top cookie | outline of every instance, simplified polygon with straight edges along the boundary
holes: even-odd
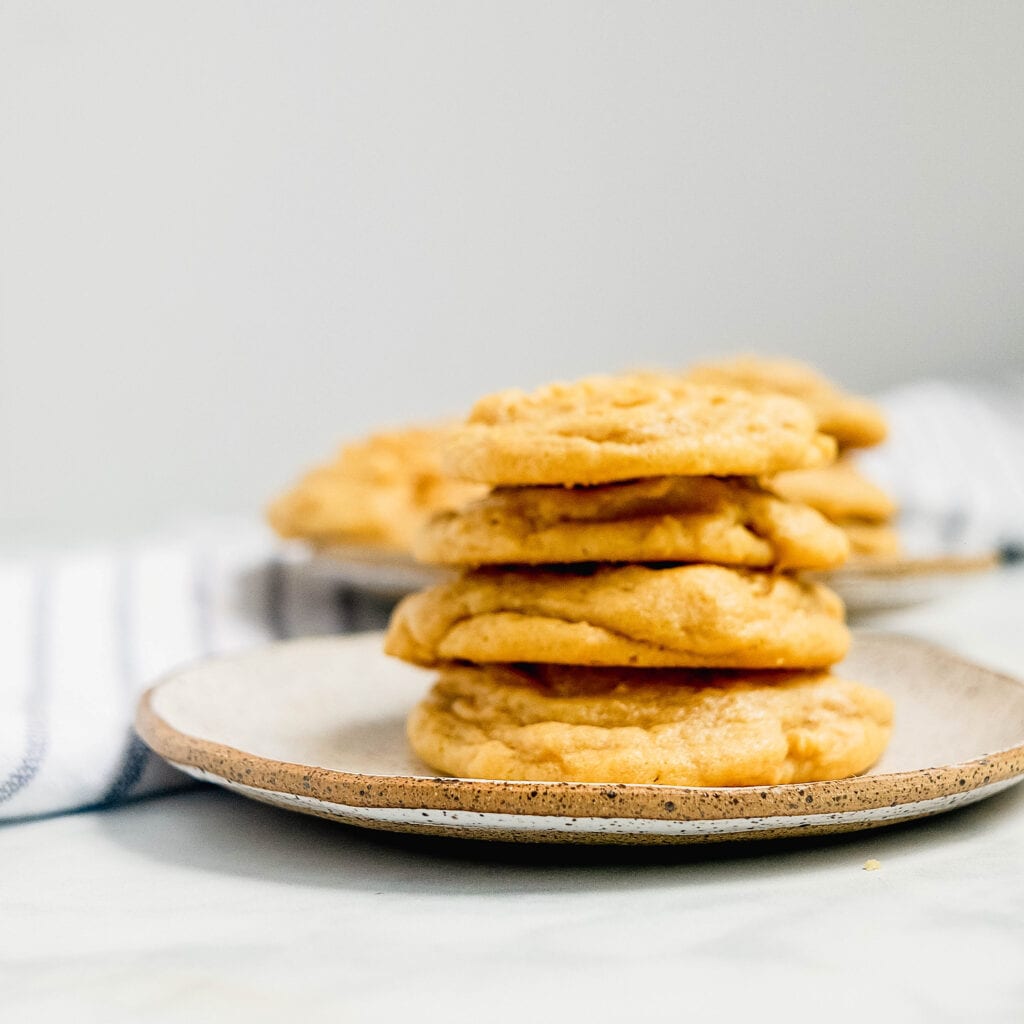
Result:
[[[817,431],[815,415],[801,402],[788,396],[706,385],[646,373],[615,377],[591,377],[569,384],[550,384],[530,393],[510,389],[479,400],[464,427],[455,431],[445,450],[443,467],[454,476],[491,485],[595,484],[662,475],[759,475],[829,464],[834,457],[835,441]]]
[[[409,549],[414,535],[433,513],[454,508],[482,494],[481,488],[445,477],[441,472],[441,445],[451,429],[447,424],[379,433],[343,447],[334,461],[314,469],[268,508],[268,520],[282,537],[305,539],[319,546],[354,542],[401,550]]]
[[[817,416],[819,429],[835,438],[840,447],[868,447],[880,443],[887,436],[887,424],[880,408],[866,399],[844,393],[810,367],[795,360],[741,356],[723,361],[697,365],[686,373],[687,379],[703,383],[739,387],[758,394],[779,393],[796,397],[806,402]]]

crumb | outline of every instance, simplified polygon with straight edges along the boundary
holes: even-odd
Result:
[[[876,859],[868,859],[863,865],[863,870],[868,871],[874,871],[881,868],[881,862]]]

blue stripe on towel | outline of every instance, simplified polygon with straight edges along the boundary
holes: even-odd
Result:
[[[47,715],[47,701],[49,685],[49,663],[47,643],[49,627],[49,598],[50,580],[45,570],[38,570],[34,583],[33,608],[33,629],[31,653],[31,673],[29,681],[30,692],[27,704],[27,722],[24,755],[14,769],[0,785],[0,804],[8,801],[27,786],[39,772],[48,750]]]
[[[123,557],[118,566],[113,624],[115,629],[121,690],[126,706],[130,707],[136,695],[138,673],[135,648],[136,626],[132,612],[132,584],[129,561]],[[129,725],[127,742],[111,784],[100,798],[99,803],[105,806],[125,799],[142,776],[150,756],[150,751],[135,733],[133,725]]]

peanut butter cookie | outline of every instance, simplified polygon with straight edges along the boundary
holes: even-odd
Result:
[[[483,489],[442,475],[440,447],[450,428],[439,426],[382,432],[343,447],[333,462],[313,469],[290,490],[271,505],[267,514],[271,524],[281,537],[305,539],[318,546],[356,542],[407,551],[416,532],[433,512],[454,508],[482,493]]]
[[[464,426],[455,432],[445,450],[444,468],[454,476],[491,485],[596,484],[661,475],[760,475],[828,464],[834,458],[834,440],[817,431],[815,415],[801,402],[788,396],[703,385],[650,373],[616,377],[592,377],[570,384],[551,384],[528,394],[514,389],[486,397],[477,403]]]
[[[441,513],[432,518],[414,541],[415,557],[429,563],[464,566],[503,564],[531,565],[588,562],[703,562],[765,567],[825,569],[840,565],[849,554],[844,533],[807,505],[781,500],[746,478],[662,477],[624,483],[577,488],[551,487],[501,488],[457,511]]]
[[[892,702],[880,691],[824,673],[721,674],[674,670],[580,669],[544,665],[524,667],[453,667],[446,669],[426,699],[411,713],[407,731],[413,749],[432,769],[449,775],[489,779],[715,786],[768,785],[838,779],[866,771],[881,755],[891,734]]]
[[[708,565],[659,567],[629,566],[597,568],[590,572],[544,570],[508,571],[482,569],[404,599],[394,611],[385,642],[387,653],[427,667],[455,660],[479,662],[541,662],[584,665],[756,668],[823,667],[843,658],[850,643],[841,600],[825,586],[784,576]]]

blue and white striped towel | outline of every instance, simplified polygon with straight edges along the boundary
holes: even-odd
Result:
[[[144,687],[172,667],[207,655],[244,649],[273,639],[383,627],[388,604],[349,589],[340,589],[325,576],[306,571],[298,554],[279,545],[262,529],[245,524],[208,529],[140,546],[99,549],[50,558],[0,561],[0,819],[11,819],[111,804],[190,783],[150,754],[131,732],[135,703]],[[920,383],[896,391],[882,399],[892,420],[892,439],[884,448],[863,454],[863,467],[901,501],[912,548],[1024,550],[1024,384],[1012,390],[966,389],[939,383]]]
[[[266,532],[247,523],[237,527],[221,526],[134,547],[94,549],[51,558],[0,561],[0,748],[0,819],[20,818],[114,803],[190,783],[150,753],[130,729],[135,705],[144,688],[169,669],[204,656],[244,649],[273,639],[378,628],[386,622],[388,604],[340,587],[321,574],[305,571],[299,555],[276,544]]]

